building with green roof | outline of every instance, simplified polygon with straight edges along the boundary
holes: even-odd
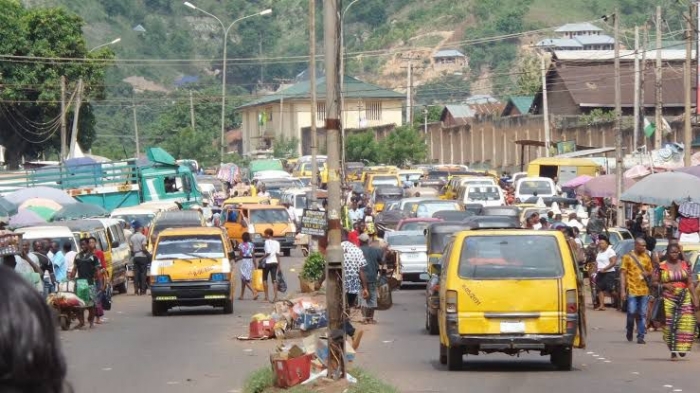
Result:
[[[241,113],[242,119],[243,148],[244,154],[270,144],[277,137],[284,136],[287,140],[296,137],[303,143],[302,129],[311,126],[310,81],[305,80],[271,94],[263,96],[236,108]],[[345,128],[367,128],[391,124],[402,125],[405,95],[379,86],[367,83],[346,75],[344,82],[344,95],[345,105],[342,121]],[[317,104],[316,125],[323,129],[326,111],[326,77],[319,77],[316,82],[317,90]]]

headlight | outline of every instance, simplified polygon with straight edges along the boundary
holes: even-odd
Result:
[[[294,238],[296,234],[293,232],[287,232],[285,235],[286,238]]]
[[[169,283],[171,281],[169,276],[167,275],[159,275],[155,277],[155,282],[161,284],[165,283]]]

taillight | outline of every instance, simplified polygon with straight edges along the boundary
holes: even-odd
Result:
[[[577,313],[578,311],[578,303],[577,294],[576,290],[567,290],[566,293],[566,299],[567,313]]]
[[[446,291],[445,299],[446,303],[446,310],[444,310],[448,313],[456,313],[457,311],[457,298],[458,296],[456,291],[454,291],[448,290],[450,291]]]

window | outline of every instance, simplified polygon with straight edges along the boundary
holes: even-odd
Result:
[[[563,276],[563,265],[559,247],[555,236],[533,236],[507,235],[505,236],[471,236],[466,238],[462,246],[459,265],[459,275],[464,278],[491,279],[516,278],[522,279],[533,278],[554,278]]]
[[[367,120],[373,120],[377,121],[382,119],[382,103],[379,101],[372,102],[368,102],[366,105],[366,114]]]
[[[325,121],[326,117],[326,107],[325,103],[317,103],[316,114],[316,119],[320,121]]]
[[[169,259],[216,258],[224,258],[225,252],[223,241],[220,235],[207,235],[201,234],[199,235],[186,235],[168,236],[160,240],[156,247],[155,259]]]

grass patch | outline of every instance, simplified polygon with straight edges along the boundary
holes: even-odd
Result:
[[[343,392],[352,393],[396,393],[397,389],[382,381],[371,374],[359,368],[350,369],[348,373],[358,380],[358,384],[350,384],[343,382],[331,383],[326,380],[321,380],[309,385],[299,386],[289,389],[278,389],[274,387],[274,376],[270,367],[264,367],[254,372],[246,379],[243,390],[244,393],[273,393],[277,392],[298,393],[339,393]]]

